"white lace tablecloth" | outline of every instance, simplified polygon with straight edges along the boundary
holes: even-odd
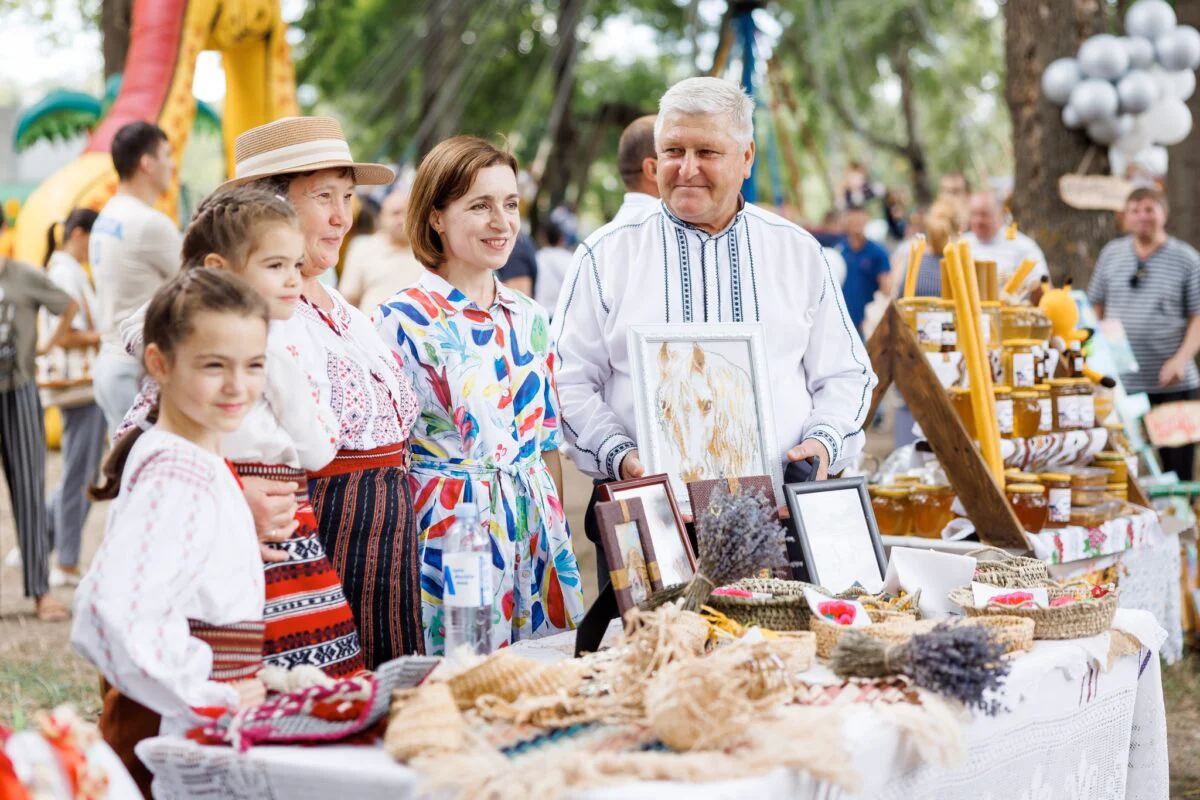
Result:
[[[846,714],[842,729],[863,784],[854,795],[783,769],[754,779],[701,784],[643,783],[579,793],[573,797],[702,800],[706,798],[808,798],[812,800],[1086,800],[1165,800],[1168,796],[1167,741],[1159,659],[1148,649],[1116,661],[1109,672],[1100,671],[1090,653],[1107,650],[1104,637],[1076,642],[1039,642],[1032,653],[1015,660],[1003,697],[1009,711],[994,718],[976,716],[964,724],[968,755],[954,770],[921,763],[902,736],[867,707]],[[354,798],[358,800],[400,800],[421,795],[415,772],[391,760],[380,747],[257,747],[240,756],[227,748],[205,747],[171,736],[143,741],[136,751],[155,774],[154,796],[160,800],[206,797],[236,800]],[[540,659],[570,652],[574,638],[568,634],[539,642],[533,649]],[[1121,610],[1122,618],[1147,625],[1145,612]]]

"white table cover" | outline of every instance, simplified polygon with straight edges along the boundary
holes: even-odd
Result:
[[[1168,796],[1167,738],[1159,659],[1148,649],[1116,661],[1109,672],[1101,672],[1092,654],[1107,651],[1107,636],[1073,642],[1038,642],[1033,652],[1015,660],[1002,698],[1010,710],[994,718],[976,715],[962,726],[967,744],[965,761],[950,770],[921,762],[899,733],[867,707],[846,712],[842,729],[863,784],[854,795],[783,769],[756,778],[705,784],[643,783],[577,793],[574,797],[599,798],[808,798],[812,800],[962,800],[1165,800]],[[143,742],[136,751],[155,774],[154,796],[160,800],[198,797],[293,800],[343,798],[394,800],[419,796],[419,780],[413,771],[391,760],[379,746],[259,747],[240,755],[227,748],[205,747],[174,737],[159,737]],[[570,654],[571,633],[530,644],[529,655],[550,659]],[[1126,628],[1153,626],[1146,612],[1120,610]],[[816,666],[814,676],[828,674],[824,667]]]

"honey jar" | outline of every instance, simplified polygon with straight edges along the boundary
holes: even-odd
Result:
[[[1029,438],[1040,434],[1042,418],[1038,390],[1031,388],[1013,390],[1011,394],[1014,418],[1013,435],[1019,438]]]
[[[1043,383],[1035,386],[1038,402],[1040,417],[1038,429],[1038,434],[1043,435],[1048,434],[1054,430],[1053,408],[1052,403],[1050,385]]]
[[[1097,454],[1094,459],[1094,465],[1098,468],[1108,470],[1107,484],[1126,485],[1128,478],[1126,458],[1123,454],[1113,451],[1106,451]]]
[[[1083,507],[1101,504],[1105,501],[1105,490],[1107,486],[1109,474],[1108,470],[1095,467],[1067,467],[1060,471],[1070,477],[1072,490],[1072,503],[1074,507]]]
[[[1049,382],[1052,403],[1053,431],[1069,431],[1081,429],[1081,412],[1077,388],[1072,379],[1067,378],[1049,379]]]
[[[1106,492],[1107,496],[1113,500],[1117,500],[1123,503],[1128,501],[1128,483],[1110,483],[1107,487]]]
[[[1007,386],[994,386],[995,403],[999,435],[1003,438],[1011,438],[1014,434],[1014,407],[1011,388]]]
[[[1048,503],[1043,486],[1039,484],[1027,484],[1019,483],[1007,485],[1006,492],[1009,503],[1014,513],[1026,531],[1037,532],[1043,529],[1047,520],[1048,512]]]
[[[975,439],[976,435],[970,392],[969,388],[955,386],[948,389],[952,407],[966,430],[970,438]]]
[[[921,484],[913,488],[910,500],[913,510],[913,534],[927,538],[940,538],[942,529],[950,522],[954,515],[951,509],[954,498],[951,486],[943,484]]]
[[[1000,311],[1001,327],[1001,337],[1002,341],[1031,338],[1031,319],[1028,313],[1028,308],[1023,306],[1003,306]]]
[[[1107,501],[1100,504],[1089,506],[1077,506],[1072,508],[1070,524],[1091,528],[1096,527],[1119,516],[1122,505],[1119,501]]]
[[[912,515],[912,506],[910,500],[912,489],[909,485],[873,485],[868,488],[879,532],[885,535],[907,535],[911,529]]]
[[[1003,367],[1004,383],[1013,388],[1031,387],[1035,385],[1037,376],[1036,365],[1041,355],[1039,343],[1035,340],[1026,339],[1006,339],[1003,344]]]
[[[927,297],[900,298],[897,303],[902,317],[913,332],[922,351],[935,352],[940,350],[943,324],[955,322],[952,303],[949,308],[943,306],[941,298]]]
[[[1070,475],[1061,473],[1041,473],[1040,482],[1046,491],[1047,503],[1047,520],[1044,527],[1049,528],[1060,528],[1070,524],[1072,504],[1072,491]]]
[[[1081,377],[1072,379],[1079,411],[1080,429],[1089,430],[1095,427],[1097,419],[1094,391],[1094,385],[1089,379]]]
[[[1029,334],[1029,338],[1039,341],[1044,345],[1047,345],[1052,334],[1052,324],[1050,319],[1040,308],[1032,307],[1029,311],[1030,330]]]

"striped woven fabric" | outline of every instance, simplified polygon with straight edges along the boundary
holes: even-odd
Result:
[[[235,464],[239,475],[295,483],[299,488],[296,494],[298,528],[290,539],[273,547],[288,553],[290,560],[264,564],[265,584],[263,662],[288,669],[303,665],[316,666],[334,679],[355,675],[365,667],[358,629],[338,577],[317,534],[317,523],[308,496],[307,477],[303,471],[278,465]]]
[[[263,665],[262,654],[264,623],[260,621],[245,622],[220,626],[189,619],[189,624],[191,635],[207,643],[212,650],[213,656],[212,680],[220,682],[232,682],[255,677]]]

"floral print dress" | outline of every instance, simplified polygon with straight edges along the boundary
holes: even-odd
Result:
[[[491,537],[493,576],[493,648],[574,628],[583,615],[582,587],[562,504],[541,453],[559,448],[560,438],[546,314],[532,300],[497,283],[496,299],[489,309],[482,309],[437,274],[429,270],[415,286],[400,292],[376,311],[376,328],[395,353],[421,399],[421,413],[411,433],[413,496],[422,546],[421,587],[426,653],[435,655],[444,651],[442,596],[442,541],[455,520],[455,506],[474,502]]]

